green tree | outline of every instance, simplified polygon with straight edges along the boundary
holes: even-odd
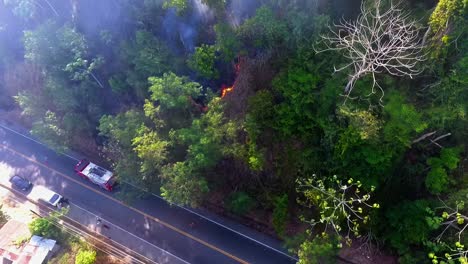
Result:
[[[132,109],[114,116],[106,115],[102,117],[98,128],[99,134],[107,139],[104,145],[103,151],[107,159],[112,163],[112,167],[114,171],[120,178],[133,183],[142,183],[143,179],[141,178],[139,173],[140,169],[139,165],[141,162],[134,150],[133,140],[137,136],[145,120],[144,112],[134,109]]]
[[[47,238],[56,239],[61,237],[61,230],[53,224],[51,219],[49,218],[36,218],[36,219],[32,221],[29,225],[29,229],[32,235],[36,235]]]
[[[227,202],[227,206],[229,210],[238,215],[244,215],[250,211],[253,207],[255,204],[254,200],[246,193],[244,192],[234,192],[228,197]]]
[[[134,150],[138,156],[141,161],[140,168],[140,172],[144,180],[148,182],[157,182],[157,178],[160,173],[161,168],[163,164],[165,164],[167,158],[168,146],[168,142],[161,139],[157,132],[146,127],[142,126],[139,130],[137,135],[133,138],[132,143]]]
[[[163,136],[167,135],[170,129],[176,129],[188,126],[193,118],[200,112],[196,105],[194,100],[198,98],[202,95],[202,88],[200,84],[191,81],[186,77],[180,77],[173,73],[164,73],[162,77],[153,77],[149,78],[150,86],[149,90],[151,94],[149,100],[146,100],[144,107],[145,115],[153,121],[156,127],[165,128],[166,132]]]
[[[219,79],[219,73],[215,67],[216,56],[215,52],[216,50],[215,46],[211,45],[202,44],[202,46],[196,47],[195,52],[189,59],[187,63],[190,68],[195,71],[201,76],[208,79]]]
[[[310,264],[331,263],[335,263],[340,247],[337,247],[338,241],[335,237],[327,235],[322,236],[317,236],[310,240],[305,240],[300,246],[298,251],[298,255],[299,259],[298,264]]]
[[[266,6],[262,6],[256,10],[256,15],[244,22],[239,29],[239,35],[247,46],[252,45],[258,48],[266,48],[281,47],[285,41],[288,34],[287,26],[285,22],[276,17],[272,9]]]
[[[89,55],[87,43],[83,35],[76,31],[76,29],[68,25],[60,26],[54,21],[49,20],[41,25],[33,31],[24,31],[25,58],[30,61],[38,64],[46,68],[50,73],[55,74],[68,73],[71,80],[87,80],[91,77],[99,86],[103,87],[101,83],[93,72],[103,64],[103,58],[99,56],[93,58]]]
[[[207,180],[201,176],[198,171],[194,170],[190,163],[186,162],[177,162],[173,164],[169,164],[162,169],[161,178],[162,176],[163,182],[161,188],[161,194],[167,201],[175,203],[189,205],[193,207],[197,207],[209,189]]]
[[[75,264],[94,264],[96,261],[96,251],[92,250],[86,250],[80,249],[77,254],[75,258]]]
[[[219,23],[214,26],[214,30],[216,34],[216,40],[215,45],[216,49],[220,54],[221,59],[226,62],[232,61],[240,51],[241,44],[233,28],[227,23]]]
[[[177,68],[178,58],[172,55],[166,44],[149,31],[143,30],[138,30],[135,34],[135,39],[131,41],[127,41],[122,44],[120,48],[120,60],[125,66],[125,75],[119,74],[113,76],[110,80],[113,90],[122,92],[124,91],[132,95],[141,100],[147,96],[147,90],[148,78],[151,76],[159,76],[163,73]]]
[[[431,166],[431,169],[427,176],[425,181],[426,187],[431,193],[435,194],[439,194],[447,190],[450,179],[448,175],[452,169],[453,170],[457,167],[459,160],[459,149],[453,148],[445,148],[441,150],[440,158],[434,157],[428,159],[427,164]]]
[[[385,213],[386,218],[384,221],[387,226],[384,238],[389,241],[390,245],[398,250],[399,254],[405,254],[410,250],[411,246],[420,245],[429,240],[431,232],[439,228],[442,221],[441,217],[437,216],[431,208],[431,204],[426,200],[416,200],[414,201],[405,201],[388,209]]]

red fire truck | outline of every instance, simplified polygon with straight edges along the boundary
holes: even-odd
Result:
[[[80,176],[90,181],[104,189],[112,192],[113,185],[115,184],[115,177],[112,172],[101,167],[93,163],[86,159],[82,159],[74,168],[75,172]]]

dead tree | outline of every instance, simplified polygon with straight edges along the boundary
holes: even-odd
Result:
[[[377,0],[372,8],[365,7],[364,1],[361,7],[361,12],[356,21],[350,21],[342,20],[339,24],[335,24],[334,28],[330,28],[331,35],[321,37],[326,47],[316,52],[321,52],[331,50],[344,52],[344,56],[351,62],[340,68],[335,68],[335,73],[350,68],[352,69],[347,83],[344,89],[345,95],[348,98],[354,87],[357,80],[367,75],[372,75],[373,82],[370,94],[375,94],[377,87],[382,93],[381,102],[384,94],[383,90],[376,79],[376,74],[383,73],[387,73],[396,76],[408,76],[411,78],[421,72],[417,66],[418,62],[423,61],[425,56],[421,53],[422,47],[422,43],[419,36],[419,30],[416,25],[416,21],[409,19],[409,14],[401,9],[396,5],[391,4],[386,11],[382,11],[380,0]]]

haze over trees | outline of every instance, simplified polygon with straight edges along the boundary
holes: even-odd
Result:
[[[0,70],[2,74],[0,108],[13,112],[19,108],[22,122],[30,127],[31,133],[59,151],[71,149],[101,158],[124,181],[161,194],[170,202],[203,207],[226,214],[246,223],[256,222],[264,232],[276,234],[299,259],[299,263],[332,263],[339,251],[358,244],[369,254],[378,250],[398,257],[401,263],[468,263],[468,212],[464,205],[468,198],[467,150],[468,126],[468,5],[465,0],[379,1],[300,0],[296,1],[259,0],[77,0],[0,0]]]

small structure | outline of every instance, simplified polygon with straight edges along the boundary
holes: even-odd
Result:
[[[56,252],[58,247],[55,240],[43,238],[39,236],[32,236],[27,244],[19,245],[15,244],[15,241],[22,238],[30,236],[29,230],[26,224],[13,220],[9,220],[0,230],[0,264],[39,264],[46,263],[52,255]]]

